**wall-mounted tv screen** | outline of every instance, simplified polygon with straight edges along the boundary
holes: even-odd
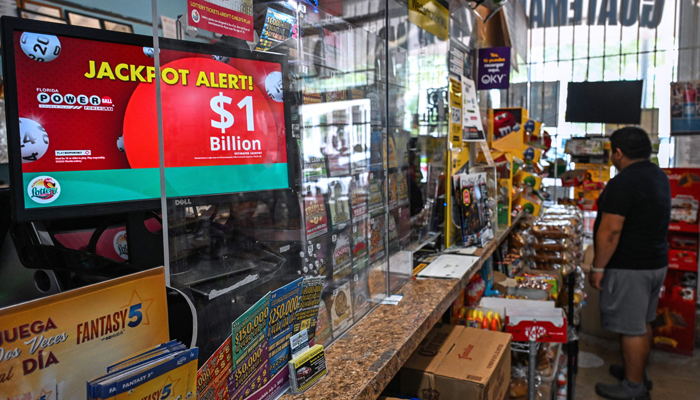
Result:
[[[641,120],[641,104],[644,85],[644,80],[634,81],[584,82],[570,82],[568,86],[567,105],[565,117],[565,122],[594,123],[639,124]]]
[[[283,95],[288,84],[286,55],[244,51],[224,46],[161,39],[160,72],[155,71],[153,39],[149,37],[3,17],[3,57],[12,189],[16,219],[21,221],[123,212],[159,206],[161,191],[156,80],[161,77],[161,93],[165,188],[167,197],[203,196],[237,192],[290,188],[288,161],[289,107]]]

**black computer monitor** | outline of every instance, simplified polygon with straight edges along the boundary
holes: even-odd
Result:
[[[644,80],[636,81],[577,82],[570,82],[568,86],[567,105],[565,117],[565,122],[592,123],[639,124],[641,120],[641,104],[644,85]]]
[[[282,96],[289,87],[286,55],[246,51],[220,45],[160,39],[161,97],[156,95],[153,41],[152,37],[3,17],[2,61],[3,65],[13,213],[17,222],[100,215],[159,209],[161,192],[159,145],[159,116],[162,121],[165,189],[167,197],[186,198],[236,192],[282,189],[290,187],[289,147],[291,134],[289,96]],[[158,99],[162,105],[162,114],[158,113]]]

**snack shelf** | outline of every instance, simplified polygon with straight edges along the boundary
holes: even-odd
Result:
[[[397,293],[403,295],[403,299],[396,305],[379,305],[325,351],[328,368],[328,376],[302,395],[287,394],[280,398],[286,400],[356,399],[361,400],[376,399],[460,293],[467,285],[470,279],[508,236],[518,221],[518,216],[511,226],[499,232],[485,247],[478,249],[475,254],[479,259],[461,279],[411,279]]]

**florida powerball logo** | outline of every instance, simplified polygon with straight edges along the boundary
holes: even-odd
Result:
[[[56,200],[59,196],[61,192],[61,187],[57,180],[48,176],[38,176],[31,180],[27,188],[28,196],[35,202],[41,204],[47,204]]]
[[[67,94],[63,95],[55,89],[43,88],[37,88],[38,93],[37,98],[39,108],[68,109],[82,109],[90,111],[114,111],[114,105],[113,100],[108,96],[89,95],[79,94],[80,95]]]

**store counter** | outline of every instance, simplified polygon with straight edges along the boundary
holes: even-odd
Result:
[[[283,400],[302,399],[308,400],[335,399],[376,399],[460,293],[466,286],[473,274],[481,268],[483,264],[510,233],[519,219],[515,219],[511,227],[501,232],[483,248],[477,250],[476,255],[481,259],[460,279],[412,279],[397,292],[404,296],[398,305],[381,305],[377,307],[343,336],[327,349],[326,354],[328,369],[328,376],[306,392],[295,396],[289,394],[282,396]]]

